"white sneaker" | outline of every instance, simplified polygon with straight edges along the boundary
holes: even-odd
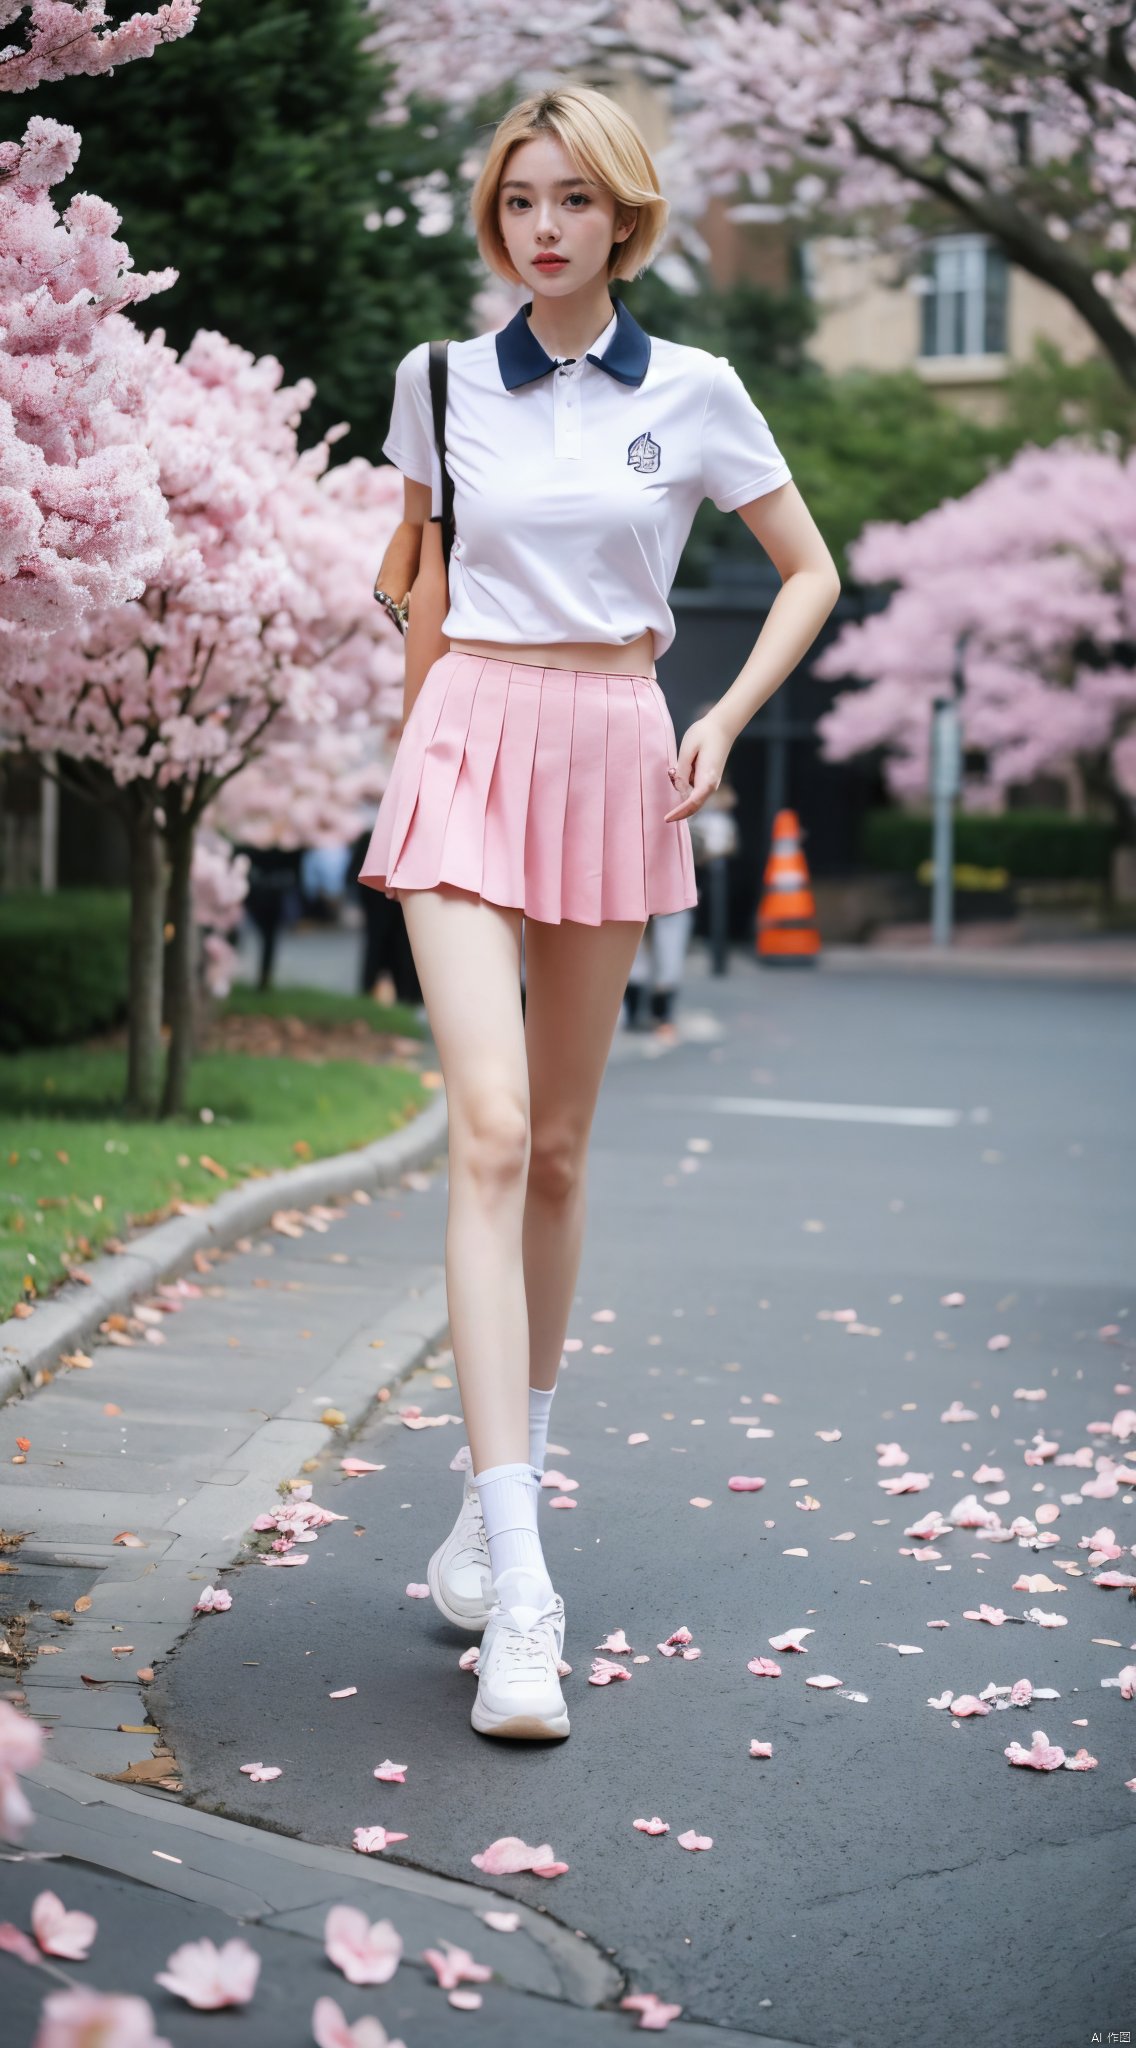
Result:
[[[562,1738],[570,1733],[570,1724],[558,1674],[565,1628],[563,1597],[554,1593],[544,1598],[540,1581],[522,1567],[509,1567],[491,1584],[497,1598],[485,1628],[478,1664],[478,1691],[471,1713],[471,1723],[476,1732],[519,1740]]]
[[[486,1627],[493,1601],[486,1597],[485,1582],[487,1577],[491,1580],[491,1559],[478,1492],[466,1479],[461,1506],[452,1531],[431,1557],[427,1569],[427,1579],[434,1602],[444,1617],[457,1627],[479,1634]]]

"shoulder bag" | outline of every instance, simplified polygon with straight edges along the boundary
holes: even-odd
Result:
[[[454,536],[453,481],[447,469],[445,435],[449,342],[437,339],[429,344],[429,378],[435,438],[442,479],[442,510],[423,526],[403,519],[397,527],[386,550],[376,578],[374,594],[406,639],[406,674],[404,690],[403,724],[429,667],[449,649],[441,626],[449,605],[448,572]]]

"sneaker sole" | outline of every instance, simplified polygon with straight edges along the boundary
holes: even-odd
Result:
[[[445,1599],[438,1562],[440,1551],[431,1556],[427,1570],[427,1580],[433,1600],[440,1613],[452,1624],[465,1632],[481,1636],[488,1621],[490,1609],[486,1608],[478,1615],[463,1614],[450,1606]]]
[[[571,1730],[566,1708],[560,1716],[548,1719],[536,1715],[495,1716],[475,1703],[471,1715],[471,1724],[475,1731],[487,1735],[517,1740],[541,1740],[566,1738]]]

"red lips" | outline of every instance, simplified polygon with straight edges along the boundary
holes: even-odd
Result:
[[[548,257],[534,259],[536,267],[552,269],[566,266],[567,259]]]

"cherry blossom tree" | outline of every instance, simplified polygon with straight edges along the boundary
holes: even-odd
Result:
[[[932,9],[908,0],[662,0],[568,0],[539,11],[526,0],[497,0],[490,11],[459,0],[424,0],[412,10],[373,0],[376,44],[396,65],[386,118],[406,120],[405,95],[445,76],[448,96],[461,105],[513,78],[527,90],[574,72],[598,81],[637,71],[672,85],[673,135],[658,157],[665,190],[673,195],[675,228],[689,238],[710,194],[742,195],[737,216],[796,221],[897,252],[902,267],[915,261],[923,237],[946,218],[991,236],[1014,262],[1072,303],[1129,385],[1136,385],[1136,269],[1132,241],[1136,194],[1136,21],[1128,0],[1069,6],[1066,0],[948,0]]]
[[[23,92],[38,84],[77,74],[98,75],[130,60],[150,56],[159,44],[176,40],[188,33],[197,18],[200,0],[172,0],[150,13],[139,11],[119,26],[108,26],[104,0],[0,0],[0,34],[15,28],[22,39],[0,47],[0,90]]]
[[[120,216],[94,195],[78,194],[60,216],[50,194],[76,163],[80,140],[71,128],[34,116],[21,143],[0,144],[0,636],[8,646],[26,629],[41,635],[72,625],[89,610],[136,596],[161,559],[166,537],[166,511],[153,458],[144,448],[142,342],[122,310],[172,283],[176,270],[133,275],[128,248],[115,238]]]
[[[158,332],[139,346],[146,373],[144,441],[155,461],[169,516],[168,545],[140,597],[87,614],[71,632],[57,632],[0,669],[0,724],[23,746],[67,754],[80,787],[88,761],[109,772],[130,839],[132,918],[127,1101],[136,1112],[153,1113],[159,1100],[164,924],[172,926],[167,974],[171,1035],[161,1108],[166,1115],[183,1109],[193,1044],[196,931],[192,905],[194,837],[198,823],[223,789],[275,744],[303,751],[319,733],[324,819],[340,775],[350,796],[383,784],[382,762],[367,757],[400,704],[398,636],[370,595],[375,564],[400,515],[397,473],[360,460],[329,470],[329,447],[342,428],[300,453],[296,429],[313,392],[310,379],[286,388],[274,357],[254,358],[218,334],[202,331],[180,359]],[[336,832],[359,830],[366,817],[338,809]],[[290,787],[283,773],[276,778],[281,801]]]
[[[849,553],[855,575],[868,583],[897,586],[886,609],[842,630],[815,662],[815,672],[824,678],[865,677],[868,686],[843,692],[817,723],[825,759],[838,761],[875,746],[885,750],[887,783],[894,797],[910,802],[928,793],[931,709],[934,696],[950,693],[957,635],[966,633],[961,720],[965,747],[985,755],[985,772],[968,776],[962,801],[971,809],[1001,809],[1007,791],[1047,772],[1068,781],[1074,811],[1108,808],[1130,829],[1136,782],[1136,452],[1123,455],[1070,438],[1043,449],[1030,447],[960,500],[950,500],[907,526],[881,522],[868,525]]]

